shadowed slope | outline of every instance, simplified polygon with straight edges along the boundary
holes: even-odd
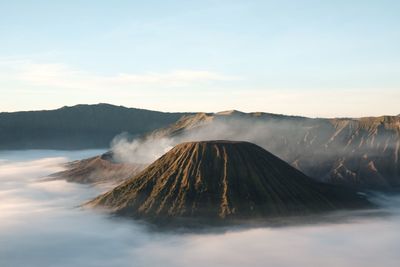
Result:
[[[215,141],[185,143],[178,145],[136,176],[121,185],[89,202],[89,206],[101,206],[109,208],[117,214],[136,217],[157,218],[187,217],[198,218],[233,218],[266,217],[306,214],[343,208],[354,208],[367,206],[368,202],[353,191],[345,188],[320,184],[314,181],[286,163],[260,147],[247,142]]]
[[[52,110],[13,112],[0,112],[0,149],[72,149],[105,148],[116,135],[124,132],[128,132],[132,135],[141,135],[149,131],[152,131],[160,127],[164,127],[178,120],[184,115],[189,113],[169,113],[153,111],[141,109],[129,108],[107,104],[97,104],[95,105],[78,105]]]

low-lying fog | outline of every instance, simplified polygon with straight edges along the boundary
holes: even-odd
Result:
[[[388,198],[387,209],[393,214],[390,216],[354,219],[349,222],[273,228],[231,229],[222,232],[191,233],[155,232],[136,222],[114,219],[92,211],[76,208],[79,204],[98,194],[102,189],[60,181],[40,182],[42,177],[62,169],[61,163],[71,160],[96,155],[102,152],[93,150],[72,152],[58,151],[38,151],[0,152],[0,266],[130,266],[271,266],[275,267],[284,266],[388,266],[398,267],[400,262],[400,230],[399,200],[395,198]]]

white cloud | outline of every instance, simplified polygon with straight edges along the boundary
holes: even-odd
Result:
[[[400,88],[325,88],[313,89],[300,87],[296,88],[278,88],[268,85],[268,78],[262,83],[265,85],[255,84],[251,86],[241,78],[203,70],[173,70],[166,72],[122,73],[111,75],[100,75],[72,68],[64,64],[52,63],[38,63],[27,60],[0,60],[0,91],[2,99],[1,111],[11,111],[33,109],[50,109],[82,103],[92,104],[101,102],[134,107],[166,111],[197,111],[214,112],[223,110],[236,109],[247,111],[259,111],[315,117],[352,117],[390,115],[399,114],[398,101],[400,94]]]
[[[53,172],[63,160],[59,157],[54,158],[55,153],[66,154],[75,158],[86,157],[94,151],[77,151],[73,152],[57,151],[19,151],[15,152],[0,153],[0,158],[5,159],[0,166],[0,266],[122,266],[153,266],[178,267],[189,266],[194,267],[211,266],[228,267],[251,266],[259,267],[270,266],[284,267],[295,266],[324,266],[328,267],[341,266],[347,267],[360,266],[370,267],[374,266],[397,267],[399,262],[400,234],[398,230],[400,226],[399,199],[395,196],[380,199],[383,209],[377,213],[361,212],[338,213],[326,218],[330,223],[320,224],[316,223],[302,226],[243,228],[232,227],[192,233],[183,233],[171,231],[161,232],[154,231],[133,220],[122,220],[88,210],[82,210],[75,207],[99,194],[101,189],[61,181],[37,183],[41,176]],[[343,223],[332,223],[341,218]],[[391,216],[381,216],[389,213]]]
[[[17,61],[4,61],[0,62],[0,69],[2,73],[0,76],[0,81],[15,81],[25,83],[29,86],[41,86],[52,87],[55,89],[61,88],[94,90],[95,89],[127,89],[137,87],[160,87],[164,88],[175,87],[184,87],[212,82],[236,80],[238,78],[213,72],[201,70],[174,70],[163,73],[157,72],[135,73],[120,73],[112,75],[100,75],[72,68],[68,65],[56,63],[38,63],[30,61],[19,60]]]
[[[220,74],[207,71],[176,70],[178,71],[174,71],[166,73],[157,73],[135,74],[120,74],[115,77],[105,78],[106,80],[113,81],[117,83],[134,84],[155,84],[169,86],[186,86],[196,82],[221,81],[226,81],[236,79],[233,77],[225,76]]]

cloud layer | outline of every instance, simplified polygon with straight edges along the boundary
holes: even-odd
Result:
[[[398,252],[400,245],[400,218],[396,199],[387,199],[394,205],[387,208],[394,215],[382,218],[358,219],[339,224],[328,224],[275,228],[262,227],[250,229],[229,228],[221,231],[194,233],[155,232],[149,230],[146,226],[132,221],[115,219],[87,210],[81,210],[75,206],[99,193],[100,189],[58,181],[54,182],[37,182],[42,176],[60,169],[60,163],[70,159],[79,157],[79,153],[71,154],[64,158],[54,157],[54,153],[47,155],[43,152],[35,158],[31,155],[27,156],[22,152],[13,155],[13,160],[8,159],[7,154],[1,153],[0,174],[0,266],[7,266],[167,266],[195,266],[279,266],[345,266],[378,266],[397,267],[400,259]]]

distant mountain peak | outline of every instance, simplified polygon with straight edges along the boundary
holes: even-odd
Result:
[[[235,110],[227,110],[225,111],[221,111],[214,114],[219,115],[242,115],[247,113],[241,111]]]

